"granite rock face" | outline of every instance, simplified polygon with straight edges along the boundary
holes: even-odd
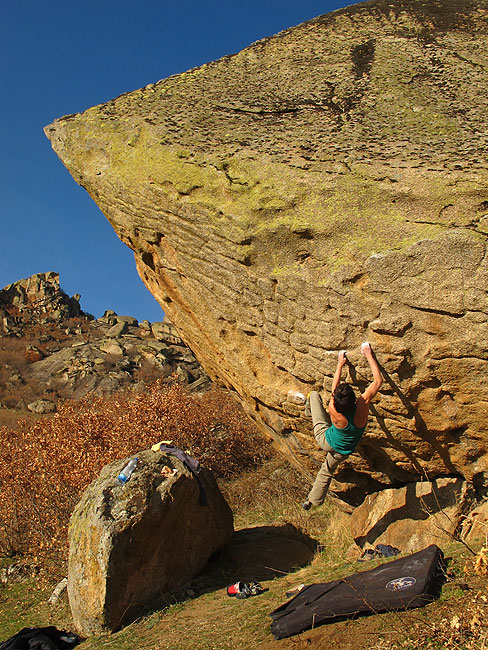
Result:
[[[393,545],[403,552],[416,552],[431,544],[441,545],[452,542],[456,533],[466,504],[466,486],[462,478],[444,477],[431,482],[427,481],[408,484],[403,488],[383,490],[377,493],[368,495],[363,503],[355,509],[351,522],[351,531],[356,544],[361,548],[379,543]]]
[[[320,17],[255,43],[241,52],[150,85],[78,114],[60,118],[45,129],[53,147],[76,181],[87,190],[110,221],[119,237],[134,250],[139,273],[211,378],[235,390],[261,427],[308,477],[322,460],[301,410],[286,400],[288,390],[330,385],[338,350],[349,349],[351,379],[360,390],[370,374],[358,351],[361,341],[370,339],[387,378],[377,400],[368,433],[358,451],[343,465],[333,489],[354,505],[362,502],[365,493],[416,481],[425,476],[458,475],[483,486],[488,465],[486,424],[488,336],[488,263],[485,244],[488,231],[488,59],[488,10],[486,2],[471,0],[371,0]]]
[[[12,326],[15,330],[16,318],[11,316],[8,308],[15,308],[19,314],[29,311],[30,319],[35,318],[39,322],[58,322],[76,317],[93,318],[82,311],[79,302],[80,294],[70,297],[61,289],[59,281],[59,274],[55,272],[37,273],[29,278],[20,280],[9,285],[0,290],[0,315],[2,319],[0,332],[8,334]]]
[[[197,479],[181,461],[166,453],[148,450],[138,454],[138,466],[127,483],[120,485],[115,480],[127,461],[117,461],[105,467],[98,478],[87,489],[72,515],[69,531],[68,593],[75,626],[81,634],[88,636],[104,630],[115,630],[151,608],[160,606],[165,598],[200,572],[212,554],[228,542],[233,532],[233,516],[210,471],[200,467]]]

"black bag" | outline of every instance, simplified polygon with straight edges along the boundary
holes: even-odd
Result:
[[[445,578],[443,555],[441,549],[434,545],[412,555],[383,564],[371,570],[359,573],[331,582],[305,586],[294,598],[279,607],[270,614],[272,620],[271,631],[278,640],[304,631],[313,627],[345,617],[349,617],[362,613],[374,613],[393,610],[401,610],[424,606],[439,596],[441,586]]]
[[[24,628],[8,640],[0,643],[0,650],[67,650],[77,645],[81,639],[74,634],[59,630],[53,626],[48,627],[28,628]]]

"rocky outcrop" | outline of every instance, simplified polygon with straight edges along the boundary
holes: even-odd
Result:
[[[61,288],[59,282],[59,274],[54,272],[36,274],[28,278],[17,281],[0,290],[0,304],[1,326],[0,333],[7,334],[15,333],[20,323],[31,321],[38,323],[58,322],[77,317],[91,317],[82,311],[79,302],[80,298],[79,293],[70,298]]]
[[[488,13],[485,2],[473,0],[371,0],[320,17],[256,43],[237,54],[152,84],[77,115],[63,117],[44,129],[55,150],[77,182],[87,190],[110,221],[119,237],[134,250],[140,275],[210,376],[235,390],[262,428],[306,475],[311,476],[322,458],[300,409],[285,398],[290,387],[304,391],[330,381],[339,349],[350,349],[350,378],[360,390],[370,375],[357,350],[364,339],[370,339],[386,376],[365,441],[343,467],[333,488],[351,503],[362,503],[365,492],[449,474],[485,485],[488,467],[485,403],[488,399],[487,368],[488,259],[486,253],[488,218],[487,125],[488,121],[487,68]]]
[[[56,394],[76,399],[80,399],[89,393],[97,395],[109,395],[122,388],[130,386],[135,387],[145,381],[159,379],[173,381],[175,377],[184,383],[197,387],[211,384],[209,379],[192,353],[179,339],[180,345],[175,345],[169,342],[175,340],[174,336],[159,340],[139,334],[137,329],[132,326],[128,326],[125,320],[110,326],[95,322],[92,327],[98,334],[98,338],[85,341],[79,341],[54,353],[30,365],[30,378]]]
[[[41,414],[52,413],[56,411],[56,405],[52,401],[44,399],[39,399],[27,405],[28,410],[32,412],[37,414]]]
[[[79,632],[87,636],[107,629],[114,630],[151,608],[159,606],[173,592],[194,577],[205,565],[210,556],[230,539],[233,531],[232,513],[210,472],[201,467],[196,478],[182,462],[171,455],[149,450],[140,453],[135,471],[127,483],[119,485],[116,480],[126,461],[117,461],[105,467],[98,478],[87,489],[72,515],[69,530],[69,554],[68,593],[74,622]]]
[[[392,545],[404,552],[416,552],[432,544],[442,545],[451,542],[458,535],[464,509],[469,502],[466,498],[466,486],[461,478],[441,478],[431,482],[427,481],[409,484],[400,489],[387,489],[377,493],[368,495],[363,503],[355,509],[351,522],[351,530],[355,543],[361,548],[379,543]]]
[[[58,399],[79,399],[90,393],[96,395],[109,395],[120,389],[129,387],[143,389],[146,383],[159,379],[168,383],[177,381],[190,385],[193,390],[207,387],[212,384],[190,349],[186,347],[173,325],[167,320],[152,324],[146,321],[139,326],[137,319],[129,316],[121,316],[109,309],[98,321],[81,311],[78,298],[70,298],[60,289],[58,273],[39,274],[12,284],[0,291],[0,310],[4,310],[3,326],[0,330],[0,405],[38,413],[54,412]]]

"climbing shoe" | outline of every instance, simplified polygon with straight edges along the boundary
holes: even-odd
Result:
[[[309,392],[306,399],[305,404],[304,413],[305,417],[311,418],[310,399],[310,392]]]
[[[235,597],[239,599],[244,599],[264,592],[265,590],[258,581],[254,581],[250,583],[246,583],[242,581],[239,581],[234,584],[227,587],[227,595],[231,597]]]
[[[257,595],[264,592],[265,590],[258,581],[254,581],[250,583],[249,582],[248,588],[250,592],[250,595]]]

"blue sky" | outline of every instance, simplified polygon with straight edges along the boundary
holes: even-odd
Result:
[[[155,81],[239,51],[253,42],[314,17],[353,3],[333,0],[245,0],[241,2],[174,0],[4,0],[0,4],[0,112],[2,145],[0,149],[0,287],[38,272],[55,271],[60,273],[61,286],[68,294],[80,293],[82,308],[98,317],[108,308],[118,313],[152,321],[162,320],[163,312],[137,275],[132,251],[120,242],[107,220],[85,191],[77,185],[54,153],[43,131],[43,127],[62,115],[79,112]]]

